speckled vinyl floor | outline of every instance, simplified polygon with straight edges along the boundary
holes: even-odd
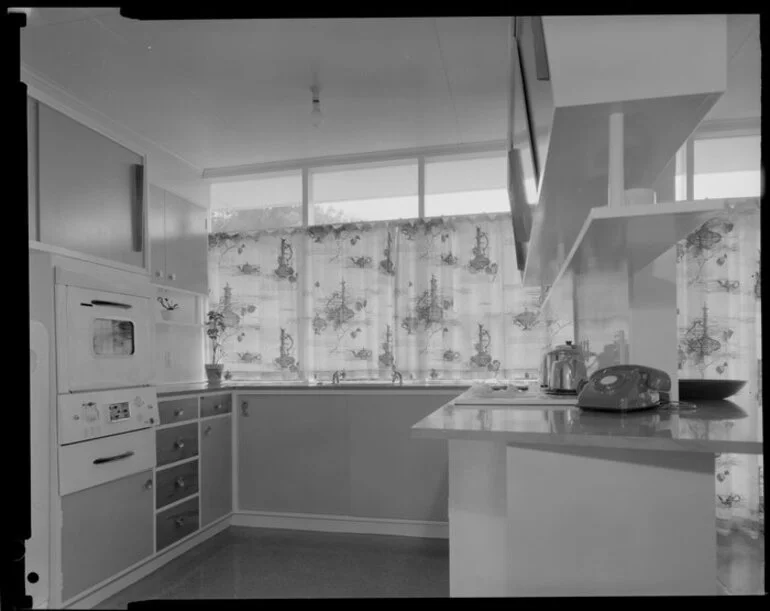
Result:
[[[207,599],[328,598],[447,597],[449,592],[448,540],[230,527],[99,605],[96,609],[125,609],[129,601],[156,599]],[[718,580],[723,594],[758,594],[764,592],[764,539],[753,540],[737,533],[730,537],[719,537]]]
[[[153,599],[190,599],[211,598],[226,599],[363,597],[447,597],[449,592],[448,540],[419,538],[230,527],[99,605],[96,609],[125,609],[129,601]]]

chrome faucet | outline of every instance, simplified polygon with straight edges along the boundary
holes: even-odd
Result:
[[[340,371],[341,370],[336,370],[338,371],[335,371],[332,377],[332,383],[334,384],[338,384],[340,383],[340,379],[345,379],[346,375],[344,370]]]
[[[394,368],[393,371],[392,379],[392,383],[395,385],[398,380],[398,385],[403,385],[403,378],[401,373]]]

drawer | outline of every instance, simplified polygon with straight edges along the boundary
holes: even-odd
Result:
[[[71,444],[59,448],[59,489],[61,497],[76,492],[152,468],[155,457],[155,429],[148,428],[141,430],[93,440],[86,443]],[[197,434],[196,436],[196,454],[197,452]]]
[[[195,460],[190,462],[171,468],[156,472],[156,508],[161,508],[198,492],[199,485],[198,480],[198,461]]]
[[[156,431],[157,465],[161,466],[198,455],[198,422],[182,425]]]
[[[159,403],[159,413],[161,425],[190,420],[198,418],[198,397],[189,398],[165,401]]]
[[[159,551],[199,529],[199,519],[198,498],[196,497],[167,510],[161,512],[156,515],[156,551]]]
[[[213,395],[202,396],[200,399],[200,410],[201,418],[226,413],[230,413],[232,409],[232,394],[227,394],[225,395]]]

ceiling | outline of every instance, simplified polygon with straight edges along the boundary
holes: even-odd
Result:
[[[142,22],[122,18],[114,8],[33,8],[22,36],[22,60],[25,67],[105,115],[202,170],[213,168],[307,158],[504,140],[507,127],[508,17],[461,18],[179,21]],[[319,84],[323,124],[316,129],[311,123],[311,84]]]
[[[295,19],[142,22],[122,18],[116,8],[32,8],[22,35],[22,60],[25,67],[111,119],[201,170],[299,159],[505,140],[507,126],[508,17],[368,19]],[[758,15],[728,15],[728,89],[706,119],[761,117],[759,22]],[[324,121],[319,128],[311,125],[311,84],[318,83]]]

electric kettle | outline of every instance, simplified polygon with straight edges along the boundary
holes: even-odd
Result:
[[[540,385],[548,392],[556,392],[577,393],[578,383],[587,378],[587,374],[584,356],[578,348],[572,345],[572,341],[568,341],[563,345],[558,346],[544,355],[541,366]]]

